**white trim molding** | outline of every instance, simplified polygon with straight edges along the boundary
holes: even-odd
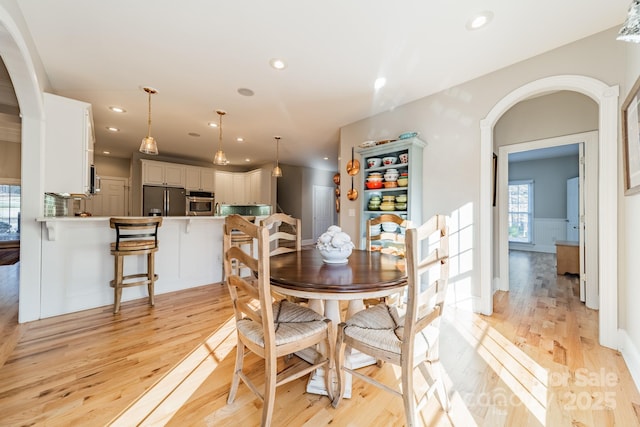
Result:
[[[481,299],[479,310],[484,314],[492,314],[493,298],[492,282],[494,249],[493,240],[493,211],[491,195],[491,185],[493,154],[493,128],[502,115],[519,102],[534,96],[555,91],[566,90],[578,92],[591,97],[599,105],[598,149],[599,153],[598,176],[599,201],[598,206],[599,226],[599,275],[600,291],[599,340],[601,345],[617,349],[618,326],[617,287],[618,280],[617,263],[618,252],[617,183],[618,175],[617,160],[618,138],[618,106],[619,86],[609,86],[594,78],[577,75],[559,75],[543,78],[526,84],[516,89],[500,100],[480,123],[481,146],[480,165],[480,258]]]

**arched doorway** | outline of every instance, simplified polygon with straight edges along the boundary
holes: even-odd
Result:
[[[0,6],[0,55],[4,61],[12,81],[20,109],[22,119],[21,178],[21,227],[19,310],[19,323],[38,319],[40,315],[41,262],[40,249],[40,225],[35,219],[43,213],[43,187],[41,182],[44,161],[41,150],[44,127],[43,120],[42,90],[40,76],[44,76],[43,72],[34,65],[28,44],[23,36],[19,25],[6,8]]]
[[[544,78],[527,84],[515,90],[500,100],[481,123],[480,235],[481,295],[481,312],[490,316],[493,310],[493,288],[494,282],[493,263],[495,254],[493,240],[493,213],[491,193],[493,150],[493,128],[500,117],[515,104],[533,96],[553,91],[564,90],[575,91],[591,97],[599,105],[599,127],[598,148],[599,152],[598,175],[599,200],[598,209],[600,222],[599,235],[599,273],[600,293],[599,340],[601,345],[613,348],[618,348],[616,339],[618,327],[617,298],[617,159],[618,135],[617,131],[619,86],[609,86],[598,80],[589,77],[574,75],[563,75]]]

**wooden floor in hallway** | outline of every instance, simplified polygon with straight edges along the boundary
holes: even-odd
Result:
[[[150,308],[144,299],[124,303],[119,314],[114,315],[110,306],[17,325],[18,265],[0,267],[0,426],[97,426],[104,425],[233,426],[259,426],[262,403],[242,384],[234,404],[226,405],[235,354],[235,337],[227,287],[218,283],[156,297],[156,307]],[[639,426],[640,395],[619,352],[598,345],[598,312],[585,308],[576,295],[577,280],[571,276],[555,276],[555,255],[514,251],[510,256],[511,291],[495,293],[493,317],[474,314],[460,281],[453,277],[441,331],[441,356],[453,409],[446,415],[433,398],[420,412],[420,422],[426,426]],[[353,396],[334,409],[327,397],[305,393],[306,377],[278,388],[273,426],[405,426],[401,400],[358,380],[353,381]],[[378,378],[397,385],[399,371],[389,364],[362,368]],[[264,364],[255,357],[247,358],[249,377],[260,378]]]

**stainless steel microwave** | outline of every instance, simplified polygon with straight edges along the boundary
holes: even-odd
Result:
[[[185,196],[186,206],[186,216],[213,216],[214,212],[215,202],[214,193],[201,191],[188,191]]]

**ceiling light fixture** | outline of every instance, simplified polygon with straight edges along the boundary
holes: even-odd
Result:
[[[272,68],[276,69],[277,70],[282,70],[286,68],[287,67],[286,63],[282,60],[280,59],[274,58],[269,61],[269,62]]]
[[[127,111],[123,109],[123,108],[115,106],[110,106],[109,109],[113,112],[120,113],[124,113]]]
[[[274,169],[272,171],[272,176],[278,178],[283,176],[282,171],[282,170],[279,166],[279,142],[281,138],[280,136],[274,136],[274,137],[276,141],[276,161]]]
[[[117,132],[121,129],[111,126],[109,126],[105,128],[107,129],[107,130],[111,132]]]
[[[493,17],[493,13],[489,11],[484,11],[474,16],[467,22],[466,27],[469,30],[476,30],[484,27],[489,24]]]
[[[148,93],[148,130],[147,137],[143,138],[139,150],[142,153],[152,155],[158,155],[158,151],[157,144],[154,138],[150,136],[151,124],[151,95],[157,93],[157,90],[149,87],[143,87],[144,91]]]
[[[216,110],[216,112],[219,116],[219,138],[218,149],[215,154],[213,162],[216,165],[226,165],[228,162],[225,154],[222,148],[222,116],[226,114],[226,112],[222,110]]]
[[[640,43],[640,0],[633,0],[633,1],[629,8],[627,18],[623,26],[618,33],[617,40],[629,42]]]

